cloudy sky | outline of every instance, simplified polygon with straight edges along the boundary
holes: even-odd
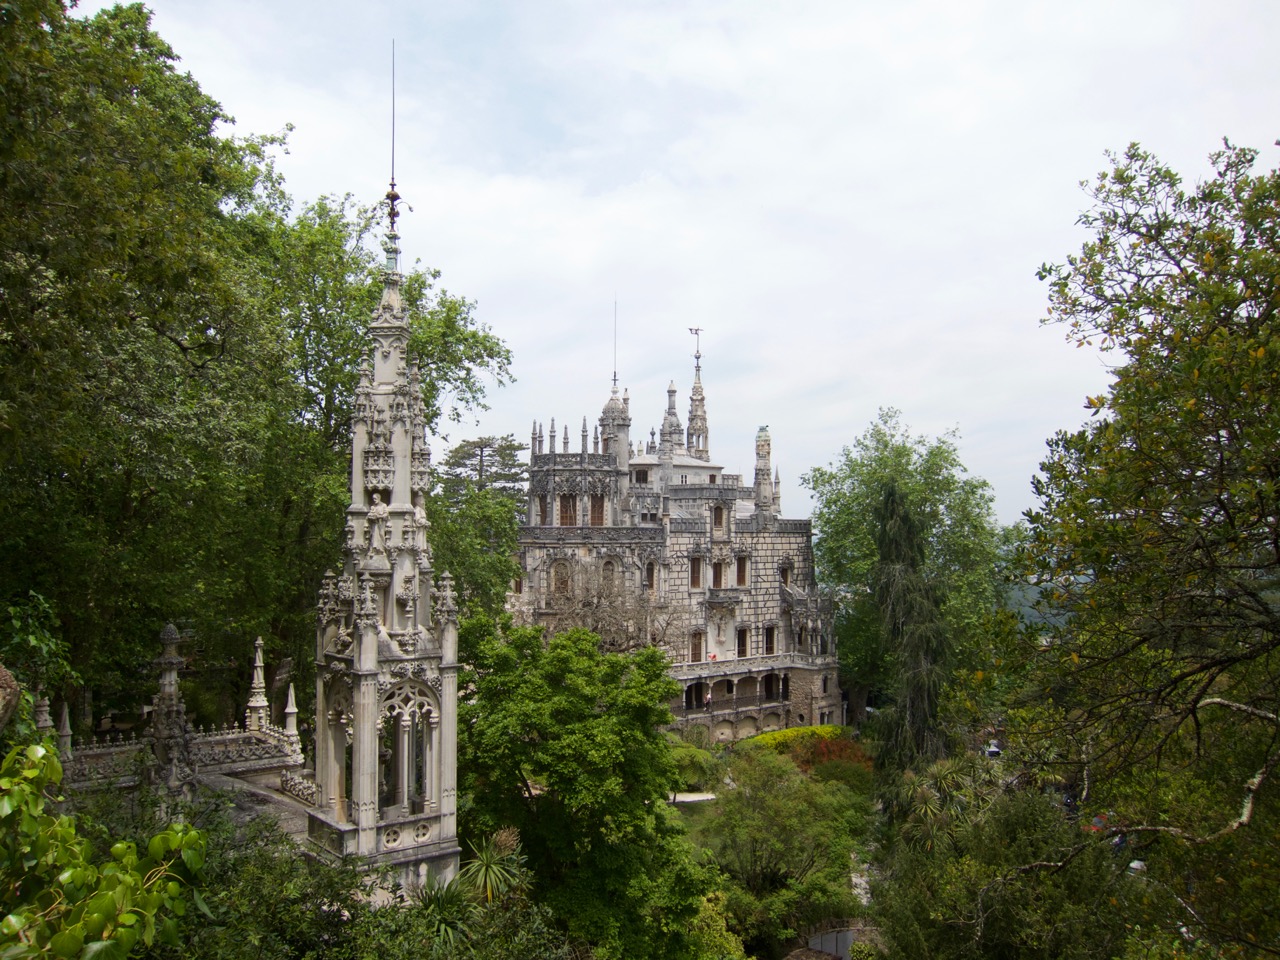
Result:
[[[155,26],[203,87],[236,118],[239,133],[270,133],[294,125],[282,169],[297,198],[348,193],[371,203],[387,190],[391,39],[397,50],[397,181],[413,211],[401,221],[405,257],[441,269],[446,288],[478,301],[478,315],[510,344],[518,383],[491,394],[492,410],[451,437],[511,432],[526,443],[532,419],[569,423],[575,450],[584,413],[594,422],[610,390],[617,299],[617,370],[632,399],[633,438],[660,423],[668,380],[677,381],[680,416],[686,420],[695,327],[700,327],[713,459],[750,480],[755,429],[769,424],[787,515],[808,515],[802,472],[833,460],[885,406],[897,407],[915,431],[934,435],[957,426],[965,463],[995,486],[998,517],[1009,523],[1034,502],[1028,485],[1051,433],[1083,422],[1082,399],[1108,382],[1103,357],[1068,346],[1059,328],[1041,326],[1046,294],[1035,267],[1076,251],[1085,237],[1074,222],[1086,202],[1078,183],[1106,166],[1104,151],[1138,141],[1195,180],[1222,137],[1263,149],[1261,163],[1276,166],[1280,131],[1280,5],[1268,0],[1105,2],[861,0],[587,2],[583,0],[415,3],[276,0],[152,0]]]

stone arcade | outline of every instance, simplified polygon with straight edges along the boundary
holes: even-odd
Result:
[[[671,675],[685,687],[682,698],[671,706],[679,727],[703,726],[714,740],[725,741],[791,725],[844,722],[829,601],[820,598],[814,577],[810,520],[781,519],[778,476],[771,473],[771,441],[766,426],[757,432],[754,482],[750,486],[712,461],[699,349],[695,365],[687,433],[679,422],[674,382],[667,389],[667,406],[658,440],[632,446],[629,397],[614,386],[589,442],[587,420],[583,418],[580,449],[570,453],[567,426],[558,450],[555,421],[551,421],[549,444],[540,424],[533,424],[526,526],[519,531],[521,576],[511,598],[511,608],[524,620],[558,628],[593,614],[622,596],[613,632],[618,647],[650,642],[663,647],[672,658]]]

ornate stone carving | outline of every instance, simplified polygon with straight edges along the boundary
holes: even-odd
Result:
[[[395,463],[391,450],[384,448],[372,448],[364,450],[363,465],[364,483],[366,490],[383,490],[390,489],[394,483]]]

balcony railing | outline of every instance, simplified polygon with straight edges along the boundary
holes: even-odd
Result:
[[[755,674],[794,667],[817,669],[833,668],[837,662],[835,654],[812,654],[796,652],[788,652],[772,655],[678,663],[672,664],[668,671],[673,678],[685,681],[693,681],[710,677],[721,678],[732,678],[737,675]]]
[[[785,706],[790,700],[789,694],[785,697],[780,693],[772,695],[759,694],[713,698],[709,707],[705,704],[690,707],[681,702],[671,705],[672,714],[677,718],[704,716],[752,711],[769,706]]]

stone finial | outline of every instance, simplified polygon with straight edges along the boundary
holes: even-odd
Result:
[[[450,573],[445,570],[440,579],[438,608],[445,621],[456,621],[457,615],[457,605],[453,579]]]
[[[59,748],[61,759],[64,764],[72,758],[72,732],[69,717],[69,711],[68,704],[64,701],[61,706],[58,728]]]
[[[298,709],[296,705],[294,685],[291,682],[288,687],[286,705],[284,713],[286,734],[290,736],[297,736],[297,719]]]

